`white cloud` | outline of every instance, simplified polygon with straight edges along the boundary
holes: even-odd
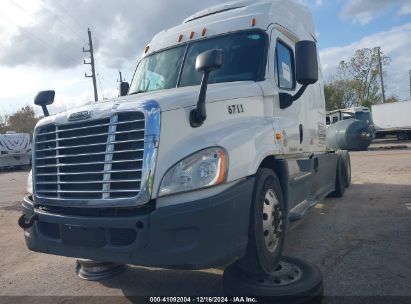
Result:
[[[50,89],[56,90],[56,102],[50,109],[56,111],[79,105],[93,99],[92,84],[91,79],[84,79],[84,72],[90,73],[90,66],[81,64],[88,54],[83,53],[82,47],[87,47],[87,26],[92,29],[96,60],[98,93],[100,99],[115,97],[117,93],[118,70],[121,69],[124,78],[130,82],[135,67],[144,47],[154,34],[165,28],[181,23],[185,17],[203,8],[221,2],[217,0],[206,0],[200,3],[189,0],[143,0],[139,1],[121,0],[101,3],[96,0],[82,1],[75,5],[69,0],[56,1],[52,0],[0,0],[0,81],[2,90],[0,90],[0,112],[10,113],[21,107],[32,104],[34,96],[41,90]]]
[[[130,60],[138,58],[146,45],[154,34],[164,29],[182,22],[184,18],[196,11],[221,2],[217,0],[206,0],[199,2],[188,0],[146,0],[132,1],[128,0],[108,1],[101,2],[96,0],[83,1],[74,3],[70,0],[50,0],[34,1],[38,5],[30,5],[31,1],[13,0],[0,0],[0,7],[0,18],[1,22],[7,24],[8,35],[4,30],[0,30],[0,38],[7,36],[5,40],[0,40],[0,46],[3,50],[0,54],[0,65],[13,67],[23,65],[46,66],[56,68],[69,68],[81,65],[85,55],[82,51],[82,47],[87,45],[87,28],[91,27],[95,44],[95,50],[104,60],[105,67],[114,68],[120,68]]]
[[[0,81],[1,85],[0,96],[0,113],[12,113],[17,109],[27,105],[33,105],[33,100],[38,91],[52,89],[56,91],[55,103],[50,108],[52,113],[78,106],[87,102],[93,100],[92,82],[90,78],[84,78],[84,72],[90,67],[86,66],[82,66],[72,69],[54,70],[54,69],[25,66],[12,68],[6,67],[0,67]],[[97,72],[107,76],[104,78],[97,78],[99,98],[111,98],[117,96],[117,81],[118,71],[101,68]],[[34,107],[39,115],[41,111],[39,107]],[[130,77],[131,73],[124,73],[124,76]]]
[[[399,9],[399,14],[402,15],[406,15],[411,14],[411,3],[409,4],[407,4],[401,7],[400,11]]]
[[[322,5],[323,3],[323,1],[321,0],[293,0],[296,2],[302,4],[306,6],[313,6],[313,5],[318,7]]]
[[[343,8],[340,15],[344,19],[352,18],[354,22],[358,22],[362,25],[368,24],[370,22],[382,11],[388,7],[393,6],[399,7],[398,14],[402,15],[411,14],[411,6],[409,2],[411,0],[375,0],[371,1],[369,0],[348,0],[346,5]]]
[[[387,71],[387,76],[386,81],[388,89],[388,94],[393,94],[398,95],[400,99],[409,99],[409,75],[408,71],[411,66],[411,57],[408,55],[411,48],[411,40],[408,38],[411,37],[411,23],[400,26],[395,27],[387,31],[384,31],[365,37],[358,41],[346,46],[328,48],[321,51],[320,54],[325,80],[328,80],[330,76],[334,74],[338,65],[341,60],[346,60],[354,54],[355,50],[363,48],[370,48],[380,46],[385,54],[391,57],[392,61]]]

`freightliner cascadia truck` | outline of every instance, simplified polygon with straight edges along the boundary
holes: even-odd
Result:
[[[32,251],[91,260],[167,268],[200,269],[237,263],[243,270],[253,273],[269,273],[275,269],[282,252],[286,230],[294,223],[303,218],[314,205],[329,195],[342,196],[350,181],[349,155],[344,151],[333,151],[326,148],[326,114],[322,78],[316,45],[316,34],[310,12],[305,7],[290,1],[252,1],[227,2],[189,16],[182,24],[158,33],[145,49],[130,84],[121,83],[119,98],[94,103],[48,117],[47,105],[54,101],[54,91],[41,91],[34,102],[43,107],[46,117],[37,124],[34,133],[32,178],[28,182],[30,195],[24,198],[22,215],[18,223],[23,227],[26,244]]]

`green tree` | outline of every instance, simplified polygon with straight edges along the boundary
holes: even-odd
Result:
[[[325,91],[326,107],[327,111],[339,109],[348,108],[356,105],[355,102],[357,94],[356,90],[357,84],[355,80],[350,80],[335,79],[325,84],[324,91]]]
[[[32,133],[35,126],[39,120],[39,118],[35,116],[35,113],[33,107],[29,106],[25,106],[13,114],[8,117],[8,126],[9,130],[15,131],[19,133]]]
[[[379,73],[380,73],[378,51],[379,47],[375,47],[371,49],[367,48],[357,50],[353,56],[347,61],[341,61],[337,69],[337,78],[340,80],[351,82],[356,93],[352,102],[355,107],[359,105],[369,107],[374,104],[382,103],[381,85]],[[384,76],[385,74],[385,69],[392,60],[381,51],[381,63]]]
[[[8,115],[6,114],[1,114],[0,112],[0,134],[5,133],[10,130],[9,129],[8,126],[7,127]]]

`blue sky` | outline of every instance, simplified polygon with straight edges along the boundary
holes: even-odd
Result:
[[[319,34],[319,48],[322,49],[333,47],[343,46],[359,40],[362,38],[375,33],[390,29],[396,26],[411,22],[411,14],[398,14],[401,7],[401,3],[395,3],[395,1],[391,1],[393,4],[388,4],[383,9],[373,12],[371,20],[361,20],[361,16],[344,16],[343,11],[349,1],[341,0],[325,0],[319,5],[310,5],[313,14],[316,27]],[[377,0],[370,0],[366,1],[357,1],[358,3],[363,2],[380,2]],[[390,1],[385,1],[389,3]]]
[[[100,97],[108,98],[117,96],[118,69],[122,71],[126,80],[131,80],[134,69],[144,47],[156,32],[180,23],[190,14],[223,1],[219,0],[194,1],[190,0],[104,0],[0,0],[0,114],[10,113],[25,105],[30,104],[38,91],[46,89],[56,89],[56,103],[50,109],[52,113],[83,104],[91,100],[93,96],[91,79],[84,79],[84,73],[89,73],[89,66],[82,64],[87,55],[82,52],[82,47],[87,45],[87,26],[93,30],[98,77],[97,82]],[[359,48],[381,46],[384,53],[391,57],[392,61],[387,71],[386,84],[387,95],[396,95],[401,100],[409,100],[409,76],[408,72],[411,68],[411,0],[293,0],[307,5],[313,13],[319,39],[319,47],[322,66],[326,81],[333,75],[340,60],[346,60]]]

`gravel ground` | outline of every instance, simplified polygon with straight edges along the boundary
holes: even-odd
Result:
[[[353,183],[342,199],[328,199],[322,202],[294,229],[287,236],[285,254],[303,258],[318,265],[324,275],[325,295],[330,296],[411,296],[411,147],[407,149],[377,150],[370,152],[357,152],[351,153],[353,175]],[[0,172],[0,296],[126,296],[116,301],[127,302],[132,301],[132,296],[145,295],[222,295],[222,270],[190,271],[175,271],[134,267],[128,267],[127,271],[116,277],[98,282],[83,281],[75,275],[75,259],[29,252],[24,243],[23,233],[16,223],[19,215],[20,201],[24,195],[27,172]],[[104,303],[99,297],[88,301]],[[10,298],[0,297],[0,302],[8,302]],[[392,144],[385,141],[379,144],[385,146]],[[71,300],[63,299],[61,303],[71,303]],[[39,298],[38,302],[43,302],[44,298]]]

